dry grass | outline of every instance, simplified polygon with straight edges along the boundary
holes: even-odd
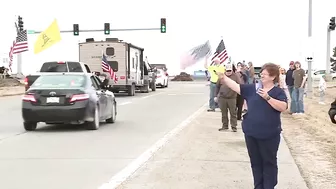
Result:
[[[302,116],[293,116],[285,113],[283,116],[283,134],[287,142],[293,156],[307,184],[310,189],[336,189],[336,125],[331,123],[327,113],[330,107],[330,103],[334,100],[336,92],[336,88],[328,88],[326,99],[326,105],[322,105],[318,104],[318,98],[316,93],[312,99],[305,98],[305,109],[306,115]]]

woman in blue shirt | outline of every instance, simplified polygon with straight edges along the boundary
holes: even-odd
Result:
[[[260,83],[254,84],[242,84],[240,85],[224,75],[223,80],[230,88],[238,93],[247,101],[248,111],[243,117],[242,127],[245,135],[245,140],[251,164],[254,181],[254,189],[273,189],[277,184],[278,173],[277,158],[277,154],[280,141],[281,125],[281,121],[280,114],[287,109],[287,98],[285,92],[280,88],[274,85],[279,81],[279,71],[278,66],[272,63],[267,63],[262,67],[261,74]]]

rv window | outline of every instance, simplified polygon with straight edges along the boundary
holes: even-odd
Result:
[[[106,55],[110,56],[114,56],[115,55],[115,51],[113,47],[110,47],[106,48]]]
[[[110,65],[114,72],[118,72],[118,62],[116,61],[108,61],[109,66]]]
[[[135,66],[135,62],[133,57],[132,59],[132,67],[134,70]]]
[[[138,68],[139,60],[137,59],[139,59],[137,54],[136,56],[136,70]]]

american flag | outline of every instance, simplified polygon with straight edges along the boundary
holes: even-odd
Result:
[[[116,75],[116,74],[108,63],[107,59],[104,53],[103,52],[102,59],[102,70],[105,72],[109,73],[115,84],[118,80],[118,79]]]
[[[220,60],[221,65],[223,63],[228,59],[228,55],[225,47],[223,39],[222,39],[219,44],[211,60],[213,61],[215,58],[219,58]]]
[[[211,54],[211,46],[209,42],[209,41],[204,42],[206,43],[197,46],[190,50],[188,54],[186,56],[182,57],[181,62],[181,68],[184,69],[187,67],[194,65],[196,62],[205,57]]]
[[[14,54],[18,54],[23,52],[28,51],[28,47],[27,32],[28,31],[24,30],[22,31],[18,31],[17,36],[15,41],[14,39],[12,46],[10,47],[9,56],[9,67],[12,72],[11,66],[12,68],[13,60],[13,56]]]

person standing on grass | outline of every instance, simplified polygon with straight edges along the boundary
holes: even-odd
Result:
[[[293,113],[293,115],[303,115],[304,113],[304,105],[303,101],[305,88],[306,77],[305,76],[305,70],[301,68],[301,63],[297,61],[295,63],[295,70],[293,71],[294,85],[293,92],[293,96],[292,100],[294,101],[295,105],[295,111],[291,113]]]
[[[281,126],[281,113],[287,110],[287,98],[285,92],[274,84],[279,82],[279,71],[278,66],[272,63],[268,63],[262,66],[261,72],[260,85],[250,84],[238,84],[224,74],[222,79],[225,84],[234,91],[241,95],[247,101],[248,111],[243,117],[242,126],[245,138],[246,145],[250,159],[254,181],[254,189],[274,189],[278,182],[278,177],[277,154],[280,142]]]
[[[332,123],[336,124],[336,98],[335,101],[334,100],[331,104],[330,110],[329,108],[328,114]]]
[[[286,83],[290,98],[290,114],[295,113],[296,109],[295,101],[293,99],[294,80],[293,75],[293,71],[295,70],[294,61],[291,61],[289,65],[289,69],[286,73]]]
[[[319,82],[319,86],[320,98],[319,104],[325,105],[323,104],[325,104],[324,99],[325,93],[327,88],[326,81],[325,82],[326,76],[324,75],[322,75]]]
[[[279,77],[280,81],[279,83],[280,89],[281,87],[284,91],[287,97],[287,99],[290,99],[290,95],[285,81],[286,81],[286,70],[283,68],[281,68],[280,71],[280,79]]]

